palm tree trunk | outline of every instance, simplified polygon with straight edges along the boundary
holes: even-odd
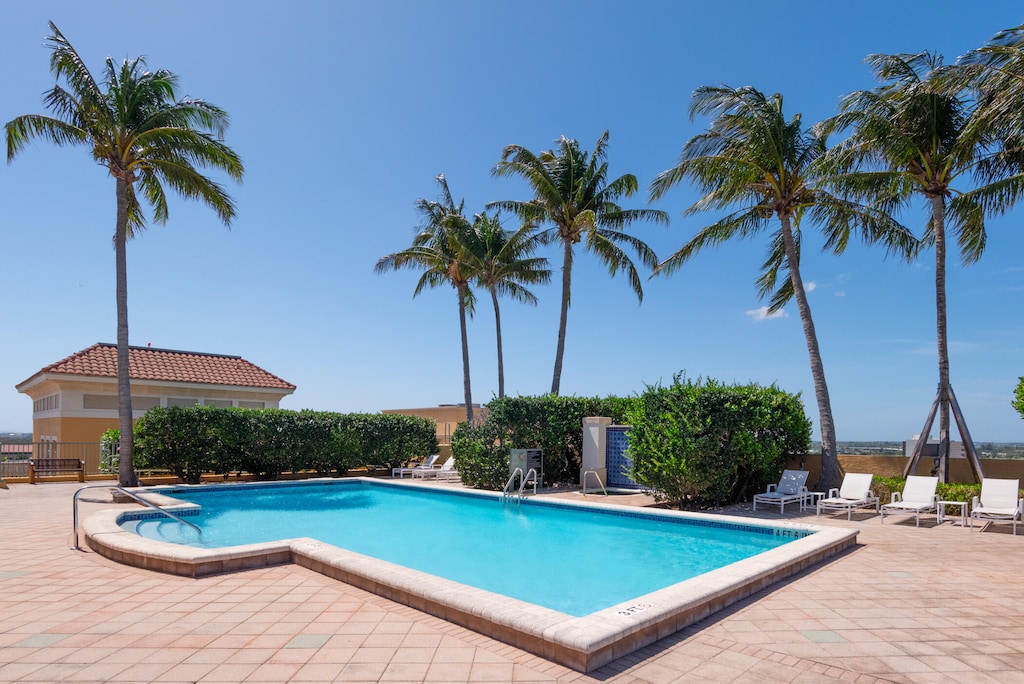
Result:
[[[556,397],[559,393],[564,351],[567,320],[567,316],[570,303],[570,288],[573,259],[573,243],[567,237],[563,242],[562,296],[559,326],[551,392]]]
[[[946,239],[944,222],[945,202],[943,195],[930,196],[932,207],[932,222],[935,241],[936,263],[935,274],[936,290],[937,342],[939,373],[939,418],[940,422],[939,433],[939,477],[942,482],[948,482],[950,410],[950,393],[946,303]],[[927,435],[922,435],[921,439],[927,439]]]
[[[465,302],[466,300],[466,285],[458,285],[457,290],[459,301],[459,313],[461,333],[462,355],[464,378],[464,398],[466,409],[467,421],[471,426],[473,423],[473,407],[472,402],[467,327]]]
[[[839,486],[840,474],[835,429],[828,389],[813,321],[799,269],[799,261],[788,214],[780,217],[787,260],[787,264],[805,336],[819,412],[819,423],[822,446],[822,472],[817,488],[826,491],[830,488]]]
[[[495,316],[497,351],[498,387],[498,398],[504,398],[504,380],[502,339],[499,304],[496,289],[491,286],[490,291],[494,308]]]
[[[119,485],[126,487],[136,487],[138,482],[133,466],[134,441],[133,436],[133,415],[130,391],[129,341],[127,302],[127,278],[126,255],[127,227],[127,197],[128,185],[126,179],[118,178],[116,182],[117,202],[117,216],[114,239],[116,268],[117,347],[117,375],[119,427],[120,431],[119,464]]]

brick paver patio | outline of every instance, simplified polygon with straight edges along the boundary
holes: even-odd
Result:
[[[0,682],[557,682],[954,682],[959,683],[1024,682],[1024,533],[1013,538],[1008,524],[970,531],[948,521],[937,527],[932,516],[916,530],[912,519],[890,518],[883,526],[875,514],[821,516],[815,522],[860,529],[858,547],[829,563],[817,567],[587,676],[410,608],[291,565],[195,580],[153,573],[116,564],[88,551],[71,551],[72,497],[79,483],[37,485],[15,484],[0,492]],[[753,515],[747,505],[724,513]],[[105,504],[84,503],[83,516]],[[756,517],[778,519],[779,513],[757,511]],[[786,513],[786,519],[814,514]]]

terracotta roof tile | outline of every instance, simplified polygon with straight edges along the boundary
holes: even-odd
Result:
[[[297,387],[237,356],[232,356],[131,346],[129,350],[130,377],[134,380],[152,380],[279,389],[294,391]],[[106,343],[98,343],[45,367],[33,376],[46,373],[100,377],[116,377],[117,367],[117,345]]]

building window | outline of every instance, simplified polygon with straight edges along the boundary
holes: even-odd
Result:
[[[132,396],[132,405],[133,411],[147,411],[152,408],[159,407],[160,405],[160,397],[152,397],[140,396],[138,397]]]
[[[265,402],[259,401],[246,401],[238,400],[238,408],[255,409],[265,409]]]
[[[202,400],[197,398],[179,398],[171,397],[167,399],[167,407],[191,407],[202,404]]]
[[[60,409],[59,393],[50,395],[34,400],[33,405],[33,409],[35,413]]]
[[[202,403],[206,406],[211,406],[221,408],[228,408],[232,407],[232,400],[225,400],[205,399]]]
[[[115,395],[105,395],[85,394],[83,397],[83,408],[95,410],[118,410],[118,397]]]
[[[83,397],[83,408],[91,410],[118,410],[119,406],[119,398],[115,395],[105,395],[85,394]],[[160,397],[132,396],[131,400],[133,411],[146,411],[160,405]]]

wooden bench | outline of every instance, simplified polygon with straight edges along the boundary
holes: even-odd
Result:
[[[84,461],[76,458],[38,458],[29,460],[29,483],[34,485],[38,476],[44,477],[77,473],[78,481],[85,482],[84,469]]]

